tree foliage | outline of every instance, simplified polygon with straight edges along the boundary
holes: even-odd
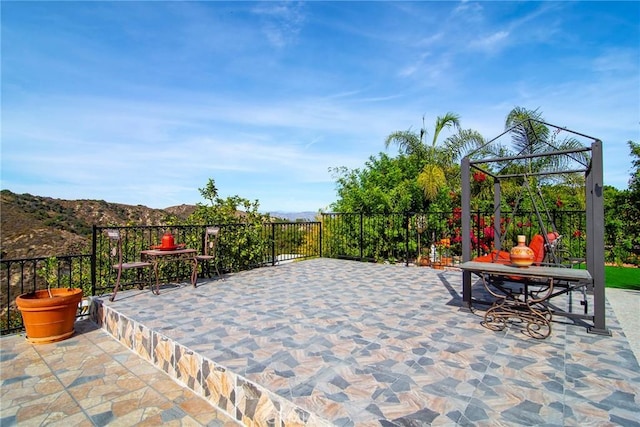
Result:
[[[423,192],[427,202],[435,201],[441,191],[447,192],[451,187],[450,182],[456,182],[459,172],[457,161],[469,150],[476,148],[484,143],[483,137],[477,132],[470,129],[465,130],[461,129],[460,118],[457,114],[450,112],[436,118],[431,144],[426,144],[423,139],[428,133],[424,125],[424,118],[422,127],[419,134],[410,130],[393,132],[385,140],[385,149],[393,144],[397,145],[400,153],[414,158],[421,170],[415,178],[418,186]],[[446,139],[442,145],[437,144],[441,132],[446,129],[453,129],[458,131]]]
[[[259,202],[246,199],[236,195],[225,198],[218,197],[218,191],[214,179],[210,178],[204,187],[199,189],[200,193],[207,203],[197,203],[195,212],[188,218],[187,223],[197,225],[222,225],[218,251],[220,264],[227,270],[236,271],[261,264],[266,261],[269,243],[268,238],[263,231],[263,224],[269,220],[269,215],[259,213]]]
[[[460,205],[460,159],[472,151],[475,157],[517,157],[524,154],[535,154],[581,148],[580,141],[558,128],[554,131],[545,122],[540,111],[516,107],[506,115],[505,130],[509,130],[510,144],[486,144],[484,137],[474,130],[460,128],[459,117],[451,112],[437,118],[433,135],[428,144],[424,142],[427,131],[424,126],[418,132],[410,130],[392,132],[385,140],[385,148],[395,144],[398,148],[398,155],[393,157],[383,153],[370,157],[363,168],[350,170],[344,167],[332,169],[336,184],[338,198],[331,208],[338,212],[372,214],[376,213],[441,211],[451,212]],[[503,173],[526,174],[530,190],[537,196],[538,190],[543,197],[535,202],[543,202],[546,209],[555,215],[563,211],[584,211],[586,206],[585,182],[582,173],[554,173],[537,176],[538,172],[561,171],[574,168],[575,162],[588,165],[590,152],[535,157],[524,161],[503,162],[492,166]],[[634,169],[629,184],[629,190],[619,191],[612,187],[605,187],[606,256],[608,261],[624,260],[640,264],[640,144],[629,141]],[[508,179],[502,181],[503,207],[506,213],[517,206],[521,213],[532,212],[533,202],[524,186],[524,177]],[[473,210],[485,211],[493,206],[493,183],[487,174],[473,173],[471,185]],[[575,241],[584,240],[584,233],[588,233],[581,224],[570,231]],[[438,139],[442,130],[449,128],[458,131],[439,144]]]
[[[604,191],[605,215],[605,241],[607,261],[618,263],[632,263],[640,266],[640,144],[628,140],[632,161],[632,169],[628,189],[621,191],[609,186],[605,186]]]
[[[424,141],[428,131],[423,125],[419,132],[410,130],[392,132],[384,141],[386,149],[395,144],[398,148],[398,154],[395,158],[383,153],[370,157],[362,169],[333,168],[332,172],[337,185],[338,200],[332,205],[332,209],[342,212],[377,213],[420,211],[436,208],[451,209],[450,192],[459,192],[459,159],[467,152],[484,143],[484,139],[477,131],[461,129],[459,116],[451,112],[436,118],[432,139],[429,144]],[[438,139],[442,131],[447,129],[457,130],[440,145]]]

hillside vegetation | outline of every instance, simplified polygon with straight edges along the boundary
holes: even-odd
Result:
[[[8,190],[2,190],[0,194],[0,247],[2,259],[24,258],[57,255],[88,253],[93,225],[103,226],[116,225],[159,225],[171,220],[184,220],[195,211],[195,205],[181,205],[159,210],[140,205],[128,205],[108,202],[101,200],[65,200],[22,194],[15,194]]]

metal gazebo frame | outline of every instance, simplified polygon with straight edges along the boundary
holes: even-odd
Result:
[[[463,158],[461,162],[462,197],[462,262],[471,261],[472,246],[471,241],[471,168],[483,173],[494,179],[494,243],[496,250],[501,248],[500,220],[501,210],[501,180],[532,176],[547,176],[555,174],[584,173],[585,181],[586,211],[586,267],[593,280],[593,285],[589,290],[593,292],[593,315],[583,315],[563,312],[557,313],[569,317],[586,318],[594,323],[587,330],[592,333],[610,335],[610,331],[606,329],[605,308],[604,248],[604,226],[602,140],[535,119],[528,119],[515,125],[488,142],[484,146]],[[592,145],[563,151],[546,141],[548,148],[544,152],[522,153],[516,156],[498,157],[474,160],[472,156],[515,129],[528,126],[526,134],[537,138],[533,123],[555,129],[556,134],[564,131],[574,136],[590,141]],[[551,156],[569,156],[570,163],[578,163],[577,169],[568,170],[550,170],[531,173],[521,173],[511,174],[487,170],[486,165],[524,160],[532,160]],[[463,300],[471,308],[473,303],[471,272],[463,270]],[[591,152],[590,160],[585,163],[577,160],[576,153]]]

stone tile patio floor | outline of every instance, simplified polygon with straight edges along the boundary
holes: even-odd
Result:
[[[22,334],[0,338],[0,426],[101,426],[110,425],[129,426],[138,425],[156,426],[160,425],[177,426],[237,426],[236,422],[220,411],[214,410],[210,403],[187,388],[179,384],[164,373],[125,347],[90,320],[76,321],[76,334],[68,340],[53,344],[33,345],[27,342]]]
[[[529,338],[517,323],[498,333],[481,327],[482,307],[470,312],[461,301],[461,272],[317,259],[229,275],[226,279],[202,281],[196,289],[186,285],[164,287],[160,296],[135,290],[120,293],[114,304],[102,297],[94,314],[105,330],[113,334],[118,342],[87,320],[78,323],[78,333],[68,341],[34,347],[18,336],[1,338],[1,424],[144,425],[167,423],[178,425],[224,425],[235,419],[245,424],[270,425],[404,426],[409,425],[609,425],[640,426],[640,367],[608,302],[607,323],[611,337],[588,334],[585,328],[561,317],[554,318],[552,335],[543,341]],[[183,385],[179,385],[147,362],[154,363]],[[208,402],[222,408],[216,411]]]

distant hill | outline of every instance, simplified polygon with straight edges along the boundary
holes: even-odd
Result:
[[[304,220],[305,221],[315,221],[318,214],[317,212],[306,211],[304,212],[281,212],[275,211],[277,212],[269,212],[269,215],[276,218],[283,219],[290,221]]]
[[[101,200],[64,200],[25,194],[16,194],[3,189],[0,193],[0,250],[2,259],[18,258],[87,253],[93,225],[105,226],[112,225],[157,225],[165,223],[169,218],[185,219],[196,209],[195,205],[184,205],[169,207],[165,209],[155,209],[140,205],[128,205],[108,202]]]

